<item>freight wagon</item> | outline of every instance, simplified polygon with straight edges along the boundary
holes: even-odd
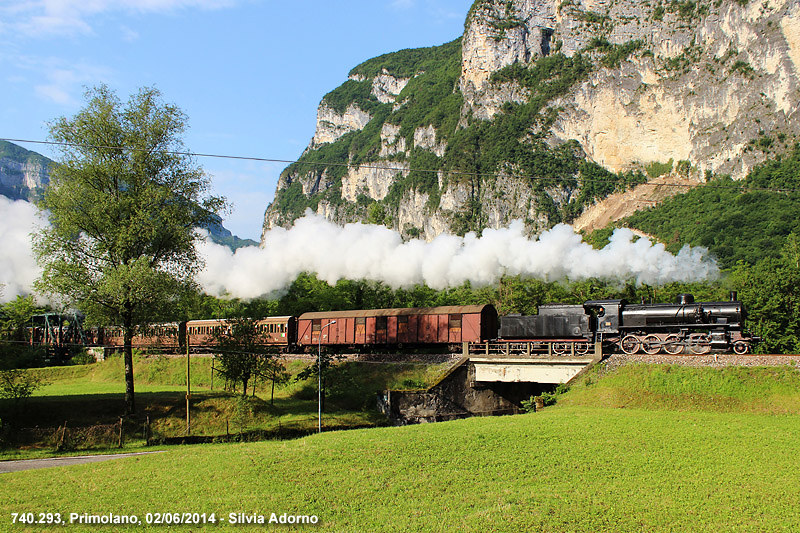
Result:
[[[459,345],[464,342],[481,342],[495,337],[498,326],[497,312],[492,305],[473,305],[418,308],[403,308],[318,312],[305,313],[298,318],[298,346],[305,347],[320,345],[345,347],[368,346],[390,346]]]

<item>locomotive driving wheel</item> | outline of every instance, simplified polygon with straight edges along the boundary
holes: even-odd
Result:
[[[641,345],[640,340],[637,336],[633,335],[626,335],[620,342],[620,347],[624,353],[629,354],[634,354],[638,352]]]
[[[750,347],[748,343],[742,340],[734,342],[733,346],[733,350],[737,355],[741,355],[745,354],[749,352]]]
[[[689,340],[689,347],[692,353],[700,355],[709,353],[711,350],[710,337],[706,334],[699,333],[690,335]]]
[[[667,354],[674,355],[680,354],[683,350],[683,345],[679,336],[674,334],[670,334],[664,339],[663,349]]]
[[[553,352],[558,355],[565,355],[569,352],[570,348],[569,344],[564,342],[557,342],[553,344]]]
[[[643,351],[647,354],[652,355],[656,355],[661,351],[662,347],[662,343],[661,339],[657,336],[651,334],[644,337],[641,344]]]

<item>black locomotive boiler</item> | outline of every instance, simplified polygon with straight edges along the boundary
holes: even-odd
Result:
[[[758,340],[743,329],[746,312],[741,302],[736,299],[736,293],[731,293],[730,302],[695,302],[692,294],[680,294],[676,303],[643,304],[629,304],[625,299],[592,300],[580,305],[542,305],[538,315],[528,316],[512,315],[501,317],[499,337],[504,341],[522,340],[581,343],[581,346],[601,341],[606,349],[617,349],[628,354],[642,352],[653,355],[660,353],[671,354],[691,353],[704,354],[713,351],[744,354],[752,351],[752,347]]]

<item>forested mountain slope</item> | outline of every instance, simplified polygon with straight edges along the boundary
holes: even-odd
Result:
[[[800,231],[800,145],[796,145],[789,154],[764,163],[753,170],[744,180],[735,181],[727,177],[717,178],[684,194],[675,196],[654,207],[641,211],[615,224],[639,229],[656,237],[674,252],[685,244],[707,247],[717,258],[723,268],[731,267],[740,261],[753,265],[765,257],[778,257],[792,235],[796,246]]]
[[[51,160],[35,152],[30,151],[7,141],[0,141],[0,194],[14,200],[24,199],[29,200],[40,195],[49,183],[50,169],[53,164]]]

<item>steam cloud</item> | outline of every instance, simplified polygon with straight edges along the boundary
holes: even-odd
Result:
[[[355,223],[340,227],[309,211],[289,229],[276,228],[266,234],[264,248],[252,247],[242,248],[233,253],[227,248],[204,240],[198,243],[198,250],[207,261],[197,280],[208,294],[248,299],[284,290],[301,272],[315,272],[320,279],[332,284],[341,279],[364,279],[384,282],[393,288],[408,287],[421,282],[437,290],[469,281],[476,285],[494,284],[505,274],[552,280],[597,278],[614,280],[635,279],[638,283],[659,284],[675,281],[697,281],[717,278],[720,269],[704,248],[685,247],[676,255],[667,252],[663,244],[654,244],[647,239],[634,240],[634,233],[628,229],[619,229],[614,232],[608,245],[597,251],[583,241],[570,226],[560,224],[533,240],[525,236],[523,222],[515,221],[506,229],[486,229],[480,237],[470,233],[463,237],[441,235],[432,241],[414,240],[403,242],[399,234],[385,227]]]
[[[233,251],[203,238],[195,243],[206,264],[197,280],[208,294],[247,299],[277,293],[287,288],[300,272],[311,272],[331,284],[341,279],[363,279],[381,281],[394,288],[423,283],[437,289],[460,285],[466,281],[479,285],[494,284],[505,274],[552,280],[597,278],[614,280],[635,279],[638,283],[661,284],[673,281],[697,281],[717,278],[720,269],[704,248],[685,247],[676,255],[667,252],[663,244],[654,244],[647,239],[635,240],[630,229],[617,229],[604,249],[596,250],[583,242],[570,226],[561,224],[533,239],[526,237],[523,224],[517,220],[505,229],[486,229],[480,237],[470,233],[464,237],[441,235],[429,243],[418,239],[403,242],[399,234],[385,227],[358,223],[339,226],[309,212],[289,229],[277,228],[267,233],[264,248],[248,247]],[[33,282],[42,272],[33,258],[30,234],[48,223],[33,204],[0,197],[0,303],[8,302],[17,296],[31,294]]]
[[[5,303],[14,299],[19,295],[27,295],[32,293],[32,286],[35,279],[41,274],[41,270],[38,266],[33,256],[32,249],[31,233],[39,230],[47,223],[33,204],[21,200],[13,201],[4,196],[0,195],[0,303]]]

